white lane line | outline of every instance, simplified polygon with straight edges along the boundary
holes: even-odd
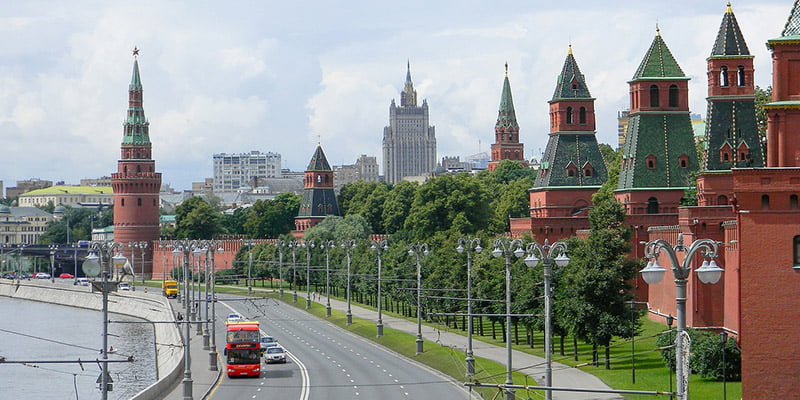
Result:
[[[286,351],[287,356],[294,361],[296,365],[300,368],[302,380],[301,387],[301,392],[299,400],[309,400],[310,384],[310,378],[306,366],[294,355],[290,352]],[[233,312],[238,314],[243,315],[237,311],[232,307],[224,302],[218,302]],[[262,336],[267,334],[261,329]]]

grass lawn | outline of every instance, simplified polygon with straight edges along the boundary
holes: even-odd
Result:
[[[643,317],[641,334],[634,339],[633,351],[630,340],[617,338],[612,343],[610,350],[611,368],[607,370],[604,366],[605,348],[599,348],[599,366],[591,365],[591,346],[578,341],[578,361],[574,360],[571,336],[564,339],[564,356],[560,352],[560,337],[553,337],[556,352],[552,356],[552,361],[579,368],[596,376],[612,388],[623,390],[652,391],[670,392],[670,380],[674,391],[674,373],[670,373],[656,348],[656,337],[665,332],[666,326]],[[424,344],[425,352],[415,356],[416,347],[414,335],[384,328],[384,336],[380,338],[375,337],[375,322],[353,318],[353,324],[347,327],[345,314],[332,309],[332,318],[325,318],[325,306],[318,303],[313,303],[310,312],[343,328],[419,362],[423,363],[459,381],[464,381],[464,352],[427,341]],[[704,379],[697,375],[690,375],[689,396],[696,399],[723,399],[723,383]],[[474,380],[490,384],[501,384],[505,382],[505,365],[476,357],[476,373]],[[542,332],[534,332],[533,348],[525,343],[525,334],[520,326],[520,344],[514,344],[514,349],[543,357],[544,338]],[[504,347],[500,323],[494,327],[496,339],[492,338],[491,323],[484,323],[484,336],[473,333],[474,339]],[[741,399],[741,382],[727,382],[726,389],[728,399]],[[503,398],[494,387],[476,389],[484,399]],[[514,372],[514,384],[536,386],[535,380]],[[667,399],[669,395],[623,395],[627,400],[652,399]],[[246,289],[233,289],[217,287],[217,291],[246,295]],[[467,335],[464,331],[434,323],[441,330]],[[254,296],[278,298],[277,293],[253,292]],[[297,304],[288,300],[287,304],[300,308],[305,308],[305,299],[298,299]],[[526,394],[526,390],[517,390],[517,398],[523,399]],[[543,393],[534,394],[531,390],[531,398],[543,397]],[[161,286],[159,282],[148,282],[149,286]],[[633,378],[632,364],[635,365],[635,384]],[[385,315],[400,316],[383,310]],[[635,356],[635,363],[632,362],[632,350]],[[372,307],[357,304],[362,307]]]

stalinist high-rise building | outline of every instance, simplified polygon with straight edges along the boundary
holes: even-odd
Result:
[[[423,100],[421,106],[417,106],[417,93],[414,89],[411,78],[409,62],[404,89],[401,94],[400,106],[397,106],[393,98],[389,110],[389,126],[384,127],[383,150],[383,169],[386,182],[392,184],[400,182],[404,177],[426,175],[432,172],[436,165],[436,150],[435,127],[429,125],[429,111],[427,101]]]

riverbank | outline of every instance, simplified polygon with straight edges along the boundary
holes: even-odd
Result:
[[[142,292],[111,292],[109,296],[108,306],[109,312],[131,316],[152,322],[154,330],[157,372],[157,381],[132,398],[138,400],[160,399],[176,385],[183,372],[183,346],[182,339],[176,324],[158,322],[174,321],[173,311],[168,301],[161,296]],[[0,280],[0,297],[5,297],[49,303],[94,310],[102,310],[102,293],[91,291],[91,286],[73,286],[70,281],[28,280],[21,281]]]

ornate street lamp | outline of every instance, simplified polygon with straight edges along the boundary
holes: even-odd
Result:
[[[109,266],[113,265],[113,268],[124,266],[127,260],[124,256],[118,253],[118,249],[122,246],[118,243],[110,242],[92,242],[90,250],[92,251],[86,258],[83,264],[82,268],[86,276],[95,276],[100,275],[102,280],[101,286],[102,302],[103,334],[101,376],[100,382],[101,386],[101,399],[106,400],[108,397],[109,386],[108,359],[108,293],[111,287],[116,287],[116,281],[113,285],[109,284]],[[103,253],[106,253],[106,258],[110,261],[104,265],[103,260]],[[96,282],[92,282],[93,287],[97,288]]]
[[[292,284],[293,288],[293,302],[296,303],[298,298],[297,291],[296,279],[297,275],[296,268],[296,254],[297,250],[301,245],[300,241],[291,240],[288,245],[292,252],[293,270]]]
[[[676,291],[677,331],[675,347],[676,353],[676,388],[678,400],[686,400],[688,396],[688,358],[689,348],[688,335],[685,330],[686,326],[685,308],[686,304],[686,290],[687,280],[692,269],[692,262],[695,255],[699,252],[705,259],[696,272],[699,279],[704,283],[714,284],[718,282],[724,270],[718,266],[714,260],[718,254],[718,242],[710,239],[697,239],[689,246],[684,245],[683,234],[678,234],[677,245],[673,246],[662,238],[650,241],[645,244],[645,257],[649,259],[647,265],[640,272],[646,283],[651,284],[657,284],[662,281],[666,271],[659,263],[658,259],[662,250],[668,257],[675,280]],[[683,260],[679,262],[677,253],[685,253]]]
[[[498,239],[494,241],[494,249],[491,254],[496,258],[503,256],[505,257],[505,275],[506,297],[506,346],[507,360],[506,385],[513,385],[512,372],[512,354],[511,331],[511,293],[510,289],[511,281],[511,276],[510,267],[512,253],[515,257],[520,258],[524,255],[523,244],[522,240],[518,239],[508,240],[510,239]],[[506,386],[505,391],[506,400],[514,400],[516,391]]]
[[[570,260],[567,256],[567,243],[559,240],[551,245],[546,238],[543,246],[535,242],[529,243],[526,250],[528,255],[524,261],[527,266],[531,268],[537,266],[540,262],[543,266],[544,284],[545,320],[545,387],[552,387],[552,370],[551,353],[552,349],[551,318],[551,277],[552,265],[555,264],[560,267],[564,267],[568,265]],[[545,400],[552,400],[552,391],[549,389],[545,389]]]
[[[373,240],[370,249],[376,253],[378,262],[377,267],[377,302],[378,316],[376,326],[376,337],[383,337],[382,308],[382,295],[381,290],[382,268],[382,254],[389,249],[388,244],[388,240]]]
[[[467,343],[465,363],[466,363],[466,376],[471,376],[475,374],[475,362],[472,344],[473,321],[472,312],[472,276],[471,272],[472,262],[472,255],[473,251],[479,254],[482,250],[480,238],[459,238],[456,250],[460,254],[466,250],[467,254],[467,318],[468,323],[467,332]]]
[[[408,255],[416,256],[417,277],[417,326],[416,349],[417,356],[423,352],[423,342],[421,328],[421,256],[427,256],[429,252],[427,243],[417,243],[411,245],[408,251]]]
[[[326,317],[330,318],[332,314],[332,310],[330,300],[330,259],[329,255],[331,249],[336,247],[336,243],[332,240],[327,240],[320,243],[320,248],[325,250],[326,262]]]
[[[310,268],[311,250],[315,247],[315,243],[312,241],[304,241],[302,245],[306,249],[307,257],[307,262],[306,285],[307,290],[306,305],[305,309],[310,309],[312,301],[311,302],[310,279]]]
[[[347,265],[346,272],[347,277],[346,282],[347,286],[346,291],[347,308],[346,313],[346,325],[348,326],[352,324],[351,299],[351,249],[356,248],[356,241],[351,239],[346,239],[341,241],[341,246],[346,252]]]

